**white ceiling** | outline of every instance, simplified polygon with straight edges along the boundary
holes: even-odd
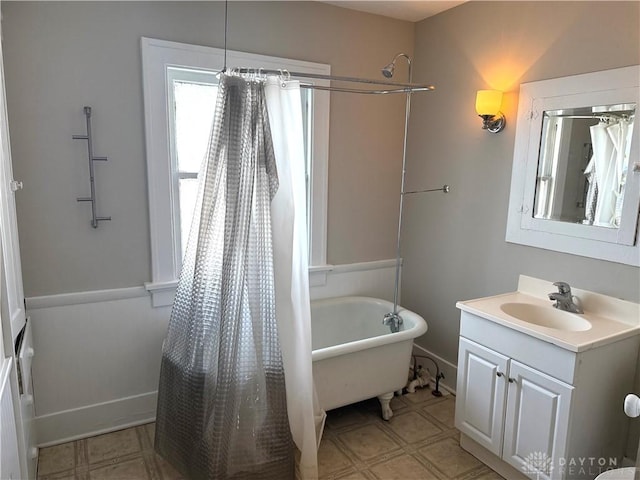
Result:
[[[465,2],[465,0],[451,1],[436,0],[388,1],[379,0],[375,1],[324,1],[322,2],[342,7],[371,13],[408,21],[416,22],[456,6]]]

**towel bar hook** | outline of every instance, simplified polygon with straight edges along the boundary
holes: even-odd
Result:
[[[97,216],[96,211],[97,210],[96,203],[95,179],[94,164],[95,161],[107,161],[107,157],[96,157],[93,153],[93,147],[91,121],[91,116],[92,110],[90,106],[84,106],[84,112],[86,119],[86,135],[73,135],[71,139],[80,140],[87,140],[90,186],[90,197],[77,197],[78,202],[91,202],[92,219],[91,224],[93,228],[97,228],[100,221],[107,221],[111,220],[111,217],[101,217]]]

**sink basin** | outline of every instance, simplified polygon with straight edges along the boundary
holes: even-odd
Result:
[[[551,305],[544,306],[526,303],[511,302],[502,304],[500,307],[503,312],[519,320],[530,323],[549,328],[566,331],[584,331],[589,330],[592,326],[590,322],[580,315],[555,309]]]

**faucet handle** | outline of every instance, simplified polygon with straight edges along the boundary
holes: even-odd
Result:
[[[565,282],[559,281],[552,284],[557,287],[560,294],[570,294],[571,292],[571,288],[569,284]]]

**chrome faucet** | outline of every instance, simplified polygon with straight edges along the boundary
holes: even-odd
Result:
[[[579,306],[574,303],[570,285],[565,282],[556,282],[552,284],[558,288],[558,292],[553,292],[548,294],[549,299],[555,301],[554,307],[560,310],[575,313],[582,314],[583,310]]]
[[[402,317],[396,312],[392,312],[385,314],[382,323],[390,327],[392,333],[397,333],[400,329],[400,325],[402,325],[403,321]]]

